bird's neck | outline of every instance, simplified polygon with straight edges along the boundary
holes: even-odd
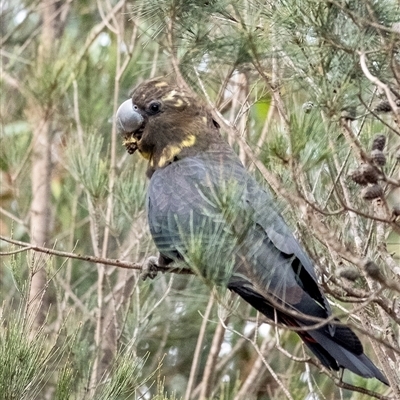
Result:
[[[232,149],[221,137],[217,138],[214,137],[213,140],[206,140],[203,142],[200,140],[196,140],[194,145],[189,145],[193,139],[188,139],[183,146],[173,145],[167,146],[159,151],[154,151],[149,160],[148,167],[146,174],[149,179],[156,170],[164,168],[173,163],[188,157],[195,157],[201,155],[215,159],[217,158],[223,160],[227,157],[231,159],[232,154],[236,160],[236,156]]]

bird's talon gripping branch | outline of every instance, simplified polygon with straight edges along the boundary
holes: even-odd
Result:
[[[144,281],[148,278],[153,279],[157,276],[158,272],[158,258],[154,256],[150,256],[152,257],[147,258],[142,265],[142,269],[140,274],[140,278]]]

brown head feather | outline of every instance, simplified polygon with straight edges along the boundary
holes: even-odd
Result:
[[[214,122],[210,111],[202,102],[190,94],[162,78],[156,78],[143,83],[133,90],[132,97],[133,104],[137,106],[145,121],[141,129],[141,135],[137,143],[138,150],[149,162],[149,174],[180,158],[195,154],[200,151],[206,151],[211,144],[222,141],[217,126]],[[152,107],[156,103],[160,109],[156,112],[152,112]]]

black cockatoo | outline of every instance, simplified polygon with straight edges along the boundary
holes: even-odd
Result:
[[[370,378],[374,377],[388,385],[387,379],[364,353],[362,344],[354,332],[332,319],[329,304],[319,288],[312,261],[303,250],[274,205],[274,200],[268,193],[246,170],[232,149],[220,135],[218,125],[205,105],[191,94],[163,79],[157,78],[140,84],[133,92],[132,98],[121,105],[116,115],[118,131],[123,135],[125,145],[129,153],[137,151],[148,160],[148,176],[150,180],[147,196],[148,221],[153,239],[160,253],[158,264],[163,265],[179,260],[209,281],[219,285],[225,285],[269,319],[294,328],[306,345],[327,368],[334,370],[345,368],[363,377]],[[315,328],[311,327],[327,317],[331,320]]]

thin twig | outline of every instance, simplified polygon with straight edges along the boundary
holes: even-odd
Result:
[[[57,256],[64,257],[86,261],[91,263],[115,266],[121,268],[137,270],[142,271],[142,264],[120,260],[86,255],[76,254],[71,252],[67,252],[54,249],[31,244],[13,239],[0,235],[0,240],[22,247],[24,251],[32,250],[33,251]],[[186,268],[182,268],[175,266],[173,267],[157,266],[157,270],[161,272],[170,272],[187,275],[188,274],[194,274],[192,271]],[[1,252],[0,256],[3,255]]]
[[[190,400],[192,390],[200,358],[207,325],[210,314],[214,304],[214,296],[212,293],[211,295],[203,317],[203,321],[200,329],[198,337],[195,351],[193,357],[193,359],[186,390],[184,400]]]

